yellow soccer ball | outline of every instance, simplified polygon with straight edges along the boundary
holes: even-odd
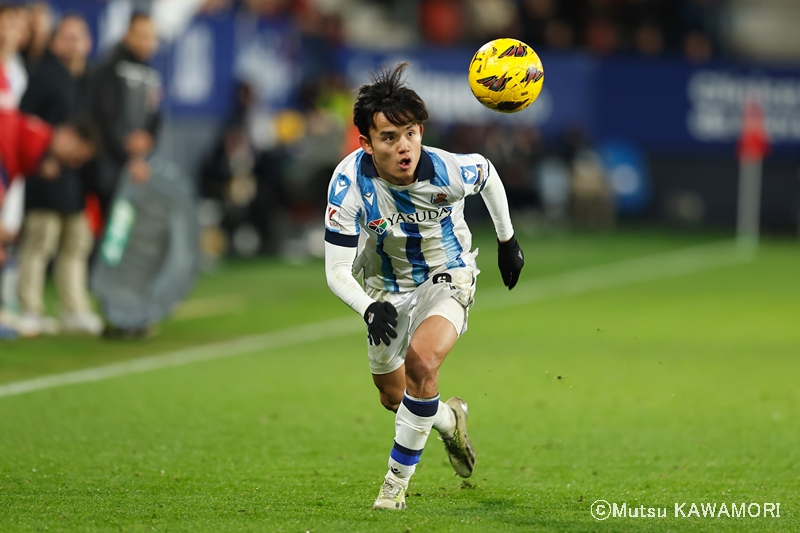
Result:
[[[537,98],[543,86],[544,72],[541,60],[533,49],[517,39],[501,38],[486,43],[474,54],[469,67],[469,84],[473,94],[481,104],[495,111],[505,113],[514,113],[526,108]]]

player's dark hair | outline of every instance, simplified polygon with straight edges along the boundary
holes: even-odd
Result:
[[[416,92],[407,86],[403,74],[410,62],[401,62],[388,69],[384,67],[380,72],[371,75],[372,83],[363,85],[359,89],[353,111],[353,121],[360,133],[368,138],[370,129],[375,126],[374,118],[377,113],[383,113],[388,121],[397,126],[402,126],[410,124],[423,124],[428,118],[428,112],[425,104]]]

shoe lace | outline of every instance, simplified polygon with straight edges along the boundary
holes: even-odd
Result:
[[[390,479],[385,479],[383,486],[383,493],[384,497],[395,500],[400,493],[404,488],[401,484],[397,483]]]
[[[443,441],[448,448],[454,450],[460,450],[460,436],[458,430],[459,429],[455,429],[451,437],[442,437]]]

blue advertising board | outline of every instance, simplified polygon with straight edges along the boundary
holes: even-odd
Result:
[[[390,65],[398,61],[411,61],[407,80],[423,96],[431,111],[431,119],[443,123],[475,124],[495,121],[538,126],[546,137],[556,138],[568,129],[580,127],[598,142],[628,141],[644,149],[693,151],[714,150],[732,151],[740,132],[742,102],[751,94],[757,94],[764,104],[766,128],[776,151],[792,149],[800,142],[800,69],[757,68],[739,64],[713,64],[697,66],[678,59],[594,58],[581,53],[541,53],[545,72],[544,87],[537,101],[519,114],[505,115],[488,111],[473,98],[467,83],[467,68],[474,50],[416,48],[393,52],[345,50],[337,54],[337,68],[344,73],[350,86],[355,87],[370,80],[368,74],[382,64]],[[303,63],[300,32],[290,19],[262,19],[236,15],[232,9],[215,16],[195,18],[175,40],[163,43],[153,63],[164,75],[164,111],[178,117],[218,117],[230,111],[235,80],[250,82],[264,107],[278,109],[293,105],[302,73],[316,70]],[[119,39],[127,19],[123,1],[54,0],[56,10],[80,12],[87,17],[101,52]]]
[[[162,44],[158,53],[153,61],[153,66],[161,72],[164,85],[164,99],[163,104],[167,113],[180,116],[191,115],[215,116],[226,112],[231,106],[235,86],[234,73],[230,67],[235,61],[234,36],[234,27],[228,18],[202,17],[192,21],[186,30],[172,42]]]
[[[340,57],[340,67],[345,74],[349,85],[356,87],[368,81],[370,73],[384,65],[389,66],[401,61],[412,62],[407,71],[409,84],[417,91],[429,107],[431,120],[447,123],[480,123],[499,121],[515,124],[528,124],[540,127],[545,134],[556,134],[577,123],[592,128],[592,84],[593,74],[596,69],[595,61],[581,55],[543,55],[542,59],[545,66],[545,82],[539,97],[532,105],[520,113],[507,115],[491,111],[481,105],[473,96],[469,88],[467,77],[468,66],[474,51],[464,49],[452,50],[438,50],[416,49],[394,53],[377,53],[362,51],[344,51]]]
[[[629,59],[610,59],[603,61],[597,74],[595,114],[596,134],[599,139],[634,139],[644,147],[663,149],[731,149],[740,135],[742,105],[746,98],[758,98],[764,106],[765,126],[773,146],[778,150],[790,149],[800,143],[800,72],[796,69],[769,69],[739,65],[716,64],[697,66],[680,61],[649,61]]]

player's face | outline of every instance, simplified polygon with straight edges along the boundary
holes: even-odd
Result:
[[[395,185],[408,185],[414,182],[416,169],[420,158],[423,128],[422,124],[411,124],[400,126],[395,125],[388,121],[383,113],[377,113],[374,120],[375,124],[370,130],[370,137],[360,136],[361,145],[365,152],[371,155],[379,175],[383,179]]]

